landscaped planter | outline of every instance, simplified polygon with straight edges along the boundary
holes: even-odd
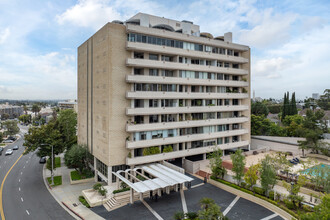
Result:
[[[82,190],[82,194],[90,206],[90,207],[94,207],[102,205],[107,202],[108,199],[103,196],[101,196],[98,192],[93,189]]]
[[[72,180],[70,175],[70,184],[72,185],[84,183],[94,182],[94,177],[85,179],[77,180]]]

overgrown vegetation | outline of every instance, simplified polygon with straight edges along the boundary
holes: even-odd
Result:
[[[79,196],[79,200],[82,204],[88,208],[90,208],[90,206],[86,200],[83,196]]]
[[[158,154],[160,154],[160,150],[159,147],[155,146],[156,147],[152,147],[144,148],[143,151],[143,156]]]
[[[105,189],[101,183],[96,183],[95,185],[94,183],[93,189],[103,196],[106,196],[107,190]]]

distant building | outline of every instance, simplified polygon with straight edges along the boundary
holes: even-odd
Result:
[[[77,111],[77,100],[66,100],[68,101],[58,102],[58,106],[61,110],[64,109],[73,109],[76,113]]]
[[[279,120],[278,114],[273,114],[269,113],[267,116],[267,120],[268,119],[273,122],[277,125],[280,123],[280,118]]]
[[[2,119],[6,114],[8,115],[10,119],[16,118],[23,114],[23,108],[20,106],[16,106],[10,105],[7,103],[5,104],[0,105],[0,118]]]
[[[312,96],[312,98],[316,100],[320,99],[320,94],[318,93],[313,93]]]

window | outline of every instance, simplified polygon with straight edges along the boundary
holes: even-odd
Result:
[[[229,137],[225,137],[225,144],[229,143]]]
[[[219,48],[219,53],[221,54],[225,54],[226,50],[227,49],[221,48]]]
[[[224,65],[225,68],[229,68],[230,64],[227,62],[225,62]]]
[[[142,99],[143,100],[139,99],[135,99],[134,102],[134,107],[137,108],[143,108],[144,106],[144,100]]]
[[[227,106],[229,105],[230,100],[229,99],[225,99],[224,101],[224,105]]]
[[[150,115],[149,118],[149,123],[158,123],[158,115]]]
[[[226,74],[224,76],[224,80],[230,80],[230,76]]]
[[[233,105],[239,105],[239,100],[237,99],[233,99],[232,102]]]
[[[161,58],[162,61],[171,62],[173,62],[173,57],[162,55]]]
[[[239,56],[239,52],[235,51],[234,52],[234,56],[238,56],[237,57]]]
[[[139,52],[134,52],[134,58],[137,59],[144,59],[144,54]]]
[[[217,67],[223,67],[223,62],[219,61],[217,61]]]
[[[143,75],[143,69],[138,69],[134,68],[134,75]]]
[[[149,75],[152,76],[158,76],[158,69],[149,69]]]
[[[239,77],[234,75],[232,76],[232,80],[237,81],[239,80]]]
[[[222,106],[222,99],[217,99],[217,106]]]
[[[223,80],[224,78],[224,74],[220,73],[218,74],[217,75],[217,80]]]
[[[156,54],[149,54],[149,59],[152,60],[158,60],[158,55]]]
[[[206,60],[206,64],[207,66],[211,66],[211,61],[210,60]]]
[[[149,102],[149,106],[150,108],[154,107],[158,107],[158,100],[156,99],[150,99]]]
[[[239,129],[239,124],[233,124],[232,127],[233,130],[235,130]]]
[[[232,138],[232,142],[238,142],[239,140],[239,136],[233,136]]]
[[[139,132],[140,138],[138,139],[142,140],[146,140],[146,132]]]
[[[232,68],[239,69],[239,64],[232,64]]]
[[[234,52],[233,54],[233,50],[227,50],[227,55],[229,55],[233,56]]]
[[[173,77],[174,76],[173,71],[167,70],[162,70],[162,76],[169,77]]]
[[[212,47],[208,46],[205,46],[205,52],[211,52],[212,51]]]
[[[223,144],[223,138],[217,138],[217,143],[218,145]]]

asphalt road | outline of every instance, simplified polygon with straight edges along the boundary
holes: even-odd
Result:
[[[33,152],[26,155],[23,155],[9,173],[3,185],[2,197],[2,201],[5,218],[7,220],[17,220],[22,219],[26,220],[31,219],[75,219],[65,211],[57,202],[48,191],[44,183],[42,176],[42,171],[43,165],[39,163],[39,159]],[[22,138],[6,147],[3,152],[2,156],[0,156],[0,183],[2,183],[8,171],[21,155],[25,149],[22,145],[24,142]],[[16,145],[19,145],[19,150],[14,151],[13,155],[7,156],[3,155],[7,148],[11,148]]]

